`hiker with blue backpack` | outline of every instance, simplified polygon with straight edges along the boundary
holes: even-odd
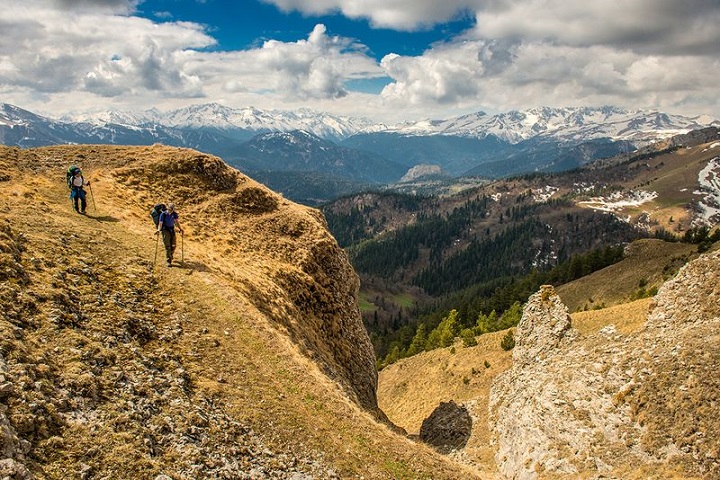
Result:
[[[86,199],[86,193],[83,187],[90,185],[90,181],[85,181],[80,168],[75,166],[70,166],[66,175],[67,184],[70,189],[70,197],[75,211],[81,214],[85,214],[87,204]]]
[[[176,247],[176,236],[175,229],[177,229],[182,235],[183,231],[178,219],[179,215],[175,210],[175,205],[171,203],[167,205],[166,210],[160,210],[157,223],[157,230],[155,231],[155,235],[162,233],[162,237],[166,252],[166,264],[169,268],[172,265],[173,257]]]

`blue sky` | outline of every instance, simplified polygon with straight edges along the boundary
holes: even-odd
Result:
[[[655,109],[674,114],[720,116],[720,0],[605,0],[601,2],[569,2],[565,0],[14,0],[3,0],[0,30],[0,101],[51,116],[109,110],[141,111],[151,108],[166,110],[202,103],[219,103],[230,107],[292,110],[304,108],[389,122],[447,117],[480,110],[493,113],[544,106],[557,107],[610,105],[630,109]]]
[[[319,22],[327,27],[328,34],[354,38],[368,47],[368,53],[378,61],[391,52],[406,55],[421,55],[431,44],[451,38],[472,27],[474,20],[471,15],[458,12],[457,16],[441,23],[416,27],[411,30],[398,30],[390,28],[372,28],[367,18],[351,19],[339,13],[331,13],[320,15],[305,15],[297,11],[283,12],[276,6],[256,0],[229,1],[209,0],[202,2],[191,0],[150,0],[138,5],[138,15],[156,21],[191,21],[207,25],[209,33],[219,42],[214,48],[227,51],[248,49],[259,46],[264,40],[274,39],[290,43],[305,37]]]

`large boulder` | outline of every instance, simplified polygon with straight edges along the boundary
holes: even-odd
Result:
[[[441,402],[439,406],[432,412],[430,416],[423,421],[419,434],[421,440],[431,445],[442,453],[449,453],[453,450],[463,448],[467,443],[470,437],[472,428],[472,419],[466,407],[457,404],[452,400],[448,402]]]

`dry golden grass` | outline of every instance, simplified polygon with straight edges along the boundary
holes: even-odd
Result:
[[[323,248],[327,233],[315,229],[320,220],[316,211],[294,205],[243,176],[249,198],[228,200],[242,207],[226,221],[227,212],[212,210],[216,195],[193,183],[193,171],[168,179],[159,174],[167,163],[186,162],[198,153],[159,146],[141,147],[85,146],[30,150],[2,149],[0,171],[10,177],[0,184],[0,194],[7,200],[0,209],[0,218],[28,240],[24,257],[47,265],[29,272],[35,289],[51,284],[65,262],[86,261],[102,272],[102,288],[142,289],[156,307],[146,313],[159,330],[179,321],[183,333],[170,345],[152,338],[139,352],[150,358],[176,357],[192,378],[195,398],[209,399],[231,417],[260,433],[269,448],[320,457],[343,478],[388,479],[473,479],[478,474],[393,431],[351,400],[342,386],[329,378],[292,338],[292,331],[304,318],[293,318],[286,292],[277,286],[276,277],[304,260],[312,248]],[[122,404],[107,403],[100,406],[109,423],[100,423],[93,433],[85,429],[69,431],[37,444],[43,455],[44,478],[66,478],[79,471],[81,462],[92,462],[82,452],[95,451],[97,443],[106,446],[96,471],[133,478],[149,478],[177,460],[170,451],[152,458],[143,456],[143,446],[134,431],[141,426],[125,420]],[[175,201],[185,228],[183,268],[152,267],[156,244],[148,208],[158,201]],[[111,314],[98,311],[85,330],[69,335],[48,325],[28,333],[23,342],[30,358],[38,358],[57,347],[57,352],[74,352],[75,345],[96,342],[83,337],[93,330],[99,335],[126,319],[126,309]],[[70,163],[81,163],[86,179],[91,180],[96,209],[89,197],[88,217],[73,213],[64,183],[64,170]],[[69,358],[57,368],[67,368],[68,376],[81,365]],[[116,361],[137,355],[119,344]],[[157,415],[183,416],[169,405]],[[273,201],[280,205],[280,213],[267,213]],[[221,183],[233,180],[219,171]],[[66,353],[55,353],[59,363]],[[98,387],[103,388],[104,372]]]
[[[597,310],[578,312],[571,314],[572,326],[585,335],[591,335],[596,333],[604,327],[610,325],[614,325],[618,331],[624,334],[632,333],[640,330],[643,326],[647,318],[652,302],[652,298],[645,298],[631,302]]]
[[[585,277],[561,286],[556,289],[562,300],[571,312],[603,308],[632,301],[642,287],[646,290],[658,287],[666,280],[675,274],[680,267],[697,255],[697,246],[683,243],[661,241],[661,240],[648,239],[634,242],[628,247],[625,258],[621,261]]]
[[[381,408],[394,423],[413,434],[418,434],[422,423],[441,402],[453,401],[468,404],[473,420],[472,438],[464,450],[470,463],[487,475],[494,471],[494,452],[489,444],[490,436],[488,425],[488,396],[491,384],[495,376],[509,368],[512,362],[511,352],[500,349],[500,341],[506,331],[477,336],[478,346],[466,348],[459,342],[453,347],[434,350],[401,360],[383,369],[379,376],[378,400]]]

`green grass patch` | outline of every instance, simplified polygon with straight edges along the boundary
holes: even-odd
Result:
[[[402,461],[386,461],[384,465],[387,471],[391,473],[394,480],[414,480],[420,478],[424,479],[429,478],[425,475],[418,477],[418,475],[406,462]]]
[[[367,294],[361,291],[359,294],[358,301],[360,310],[364,313],[376,311],[378,307],[372,302],[368,299]]]
[[[415,298],[411,294],[407,293],[401,293],[391,297],[391,301],[397,305],[404,308],[409,308],[413,306],[415,302]]]

